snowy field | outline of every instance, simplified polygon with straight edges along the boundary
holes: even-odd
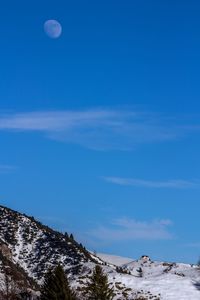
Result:
[[[120,266],[126,264],[134,260],[132,259],[134,258],[128,258],[119,256],[111,255],[102,253],[98,253],[95,255],[104,261],[110,264],[115,264],[113,265]]]
[[[200,274],[200,270],[197,266],[193,266],[189,264],[173,263],[156,262],[148,261],[144,261],[141,259],[123,264],[124,258],[106,255],[102,255],[101,258],[110,263],[114,263],[116,257],[116,262],[118,263],[122,262],[123,268],[131,272],[131,275],[119,274],[115,274],[112,279],[112,274],[109,274],[110,280],[116,282],[120,282],[129,288],[136,290],[142,290],[146,293],[151,292],[151,294],[158,296],[163,300],[200,300],[200,284],[198,290],[198,283],[200,283]],[[141,277],[138,277],[139,274],[138,271],[141,267],[142,271]]]

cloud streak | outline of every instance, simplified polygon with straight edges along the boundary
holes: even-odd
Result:
[[[120,241],[141,240],[165,240],[172,239],[173,237],[168,228],[173,223],[169,220],[164,220],[142,221],[138,221],[134,219],[125,218],[121,218],[115,220],[111,223],[106,226],[100,226],[88,232],[89,235],[99,240],[114,242]]]
[[[188,132],[196,130],[191,126],[180,126],[175,124],[174,120],[151,113],[143,113],[135,111],[106,109],[72,111],[44,111],[19,113],[5,114],[0,114],[0,130],[12,132],[40,132],[49,138],[65,142],[78,144],[88,148],[101,150],[114,149],[127,150],[132,149],[139,144],[169,141],[182,137]]]
[[[4,173],[2,174],[7,173],[9,173],[14,171],[15,169],[16,171],[16,167],[15,166],[7,165],[0,165],[0,173]]]
[[[118,185],[125,186],[131,186],[135,187],[152,188],[159,189],[166,188],[183,189],[192,188],[200,188],[200,180],[177,180],[157,181],[145,180],[133,178],[112,177],[103,177],[104,180],[111,183]]]

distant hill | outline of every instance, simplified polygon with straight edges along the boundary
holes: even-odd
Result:
[[[102,253],[97,253],[96,255],[104,261],[110,264],[113,264],[117,266],[121,266],[128,263],[133,261],[133,258],[129,258],[113,255]]]

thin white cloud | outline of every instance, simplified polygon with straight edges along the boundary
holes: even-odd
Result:
[[[15,169],[16,171],[16,167],[15,166],[7,165],[0,165],[0,173],[9,173],[14,171]]]
[[[88,235],[100,240],[114,242],[120,241],[137,240],[165,240],[172,239],[173,237],[168,228],[172,224],[171,220],[164,220],[142,221],[138,221],[134,219],[124,218],[115,220],[106,226],[100,226],[88,232]]]
[[[133,178],[112,177],[103,177],[104,180],[111,183],[118,185],[127,186],[139,187],[150,188],[159,188],[157,189],[164,188],[184,189],[191,188],[200,188],[200,180],[177,180],[157,181],[145,180]]]
[[[174,123],[171,119],[161,118],[161,116],[149,113],[142,113],[133,111],[121,110],[98,109],[96,110],[69,111],[45,111],[5,114],[0,114],[0,130],[16,132],[40,132],[50,138],[66,142],[79,144],[85,147],[96,149],[123,149],[125,150],[134,148],[136,144],[167,141],[176,139],[184,135],[186,131],[190,131],[194,129],[184,129]]]

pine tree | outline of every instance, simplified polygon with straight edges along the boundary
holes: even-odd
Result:
[[[71,290],[66,276],[63,269],[59,264],[53,271],[51,270],[48,271],[45,277],[44,283],[41,290],[41,300],[76,300],[75,292],[71,291]]]
[[[91,276],[88,278],[90,279],[89,282],[87,282],[83,290],[83,295],[86,296],[87,300],[112,300],[114,296],[113,288],[110,288],[110,284],[108,283],[108,279],[107,275],[103,273],[102,267],[98,265],[96,265]]]
[[[74,237],[72,233],[70,235],[70,239],[73,240],[74,240]]]

